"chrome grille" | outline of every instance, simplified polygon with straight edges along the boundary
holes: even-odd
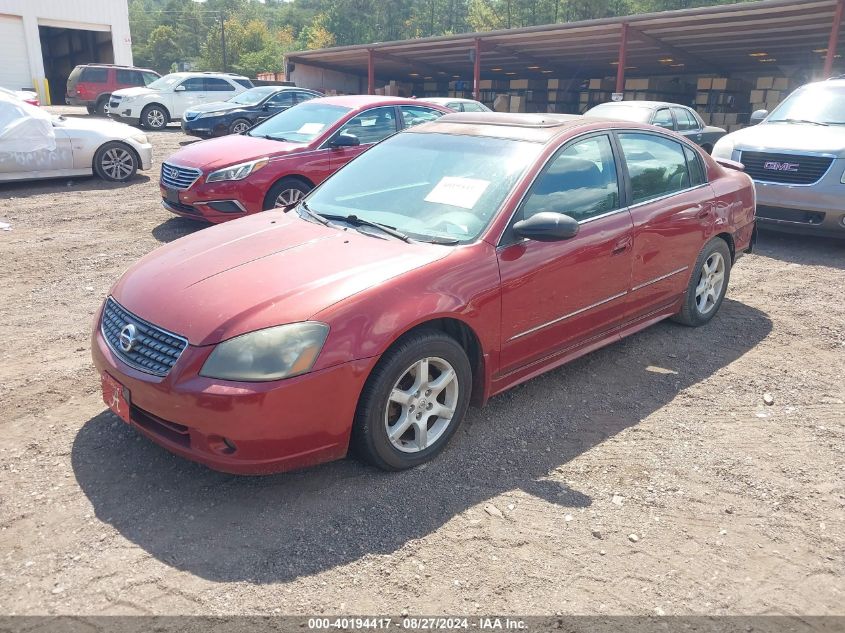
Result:
[[[106,301],[101,322],[101,331],[110,349],[126,364],[139,370],[158,376],[166,376],[188,344],[186,339],[155,326],[135,316],[126,310],[110,297]],[[121,345],[120,339],[121,331],[129,325],[133,325],[136,332],[135,342],[127,353]]]
[[[182,167],[166,163],[163,163],[161,169],[161,182],[164,186],[179,190],[185,190],[191,187],[203,173],[198,169]]]
[[[831,157],[786,153],[778,153],[747,151],[741,151],[740,161],[745,167],[746,172],[753,180],[768,182],[788,184],[807,185],[815,183],[821,179],[830,167],[833,161]]]

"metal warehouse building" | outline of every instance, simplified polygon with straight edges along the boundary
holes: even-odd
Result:
[[[496,99],[511,96],[510,111],[581,112],[593,104],[613,99],[646,99],[693,103],[704,117],[725,126],[741,124],[755,107],[771,108],[794,87],[811,79],[845,73],[842,57],[837,51],[845,8],[845,0],[767,0],[470,34],[425,38],[291,53],[287,59],[288,78],[302,86],[325,91],[379,93],[424,97],[473,97],[493,106]]]
[[[127,0],[0,0],[0,86],[11,89],[35,89],[43,103],[64,103],[66,79],[76,64],[97,62],[132,65],[132,55]]]

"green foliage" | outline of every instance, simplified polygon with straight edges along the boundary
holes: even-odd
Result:
[[[221,17],[225,16],[227,68],[253,77],[259,72],[282,71],[284,54],[291,51],[449,34],[482,31],[729,3],[737,0],[263,0],[205,0],[129,0],[129,16],[136,64],[150,66],[162,72],[169,71],[174,62],[189,62],[202,70],[223,70],[221,38]]]

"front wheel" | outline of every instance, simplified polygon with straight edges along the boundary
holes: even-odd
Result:
[[[437,330],[423,330],[403,338],[384,354],[369,377],[361,394],[353,428],[353,445],[361,456],[376,467],[394,471],[413,467],[433,459],[445,446],[464,418],[470,398],[472,383],[472,372],[466,352],[454,339]]]
[[[138,170],[138,159],[134,152],[125,144],[118,142],[109,142],[100,147],[95,154],[93,167],[98,176],[107,181],[116,182],[123,182],[132,178]]]
[[[299,202],[312,188],[309,184],[296,178],[285,178],[273,185],[265,197],[263,208],[266,210],[277,208],[287,208]]]
[[[249,121],[241,118],[242,119],[236,119],[230,126],[228,131],[232,134],[240,134],[250,129],[251,125]]]
[[[141,125],[152,130],[160,130],[164,129],[169,121],[169,114],[163,107],[156,105],[151,105],[144,108],[141,114],[140,119]]]
[[[685,296],[682,310],[673,318],[678,322],[690,326],[700,326],[710,321],[720,308],[727,290],[731,267],[731,257],[730,250],[726,242],[720,238],[714,238],[704,246],[696,261]]]

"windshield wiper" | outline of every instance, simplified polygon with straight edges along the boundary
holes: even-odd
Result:
[[[461,240],[454,238],[449,238],[441,236],[430,236],[424,239],[418,239],[418,241],[440,245],[452,245],[459,244]]]
[[[411,238],[407,235],[399,231],[394,227],[384,224],[364,219],[352,214],[347,216],[341,215],[325,215],[324,218],[346,221],[358,227],[365,226],[376,228],[383,232],[406,242],[410,242]]]
[[[306,214],[321,224],[325,225],[329,225],[329,220],[325,217],[318,213],[314,211],[310,208],[305,200],[301,200],[298,206],[304,210]]]
[[[827,126],[827,123],[809,120],[803,119],[788,118],[784,119],[774,119],[767,122],[776,122],[799,123],[804,123],[811,124],[819,126]]]

